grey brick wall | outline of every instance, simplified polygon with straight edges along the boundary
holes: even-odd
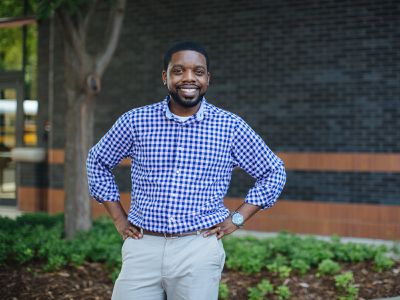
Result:
[[[95,138],[99,139],[120,114],[132,108],[152,103],[160,100],[167,94],[161,82],[162,55],[169,44],[175,39],[190,38],[204,44],[210,54],[212,79],[207,97],[209,102],[240,115],[259,133],[274,151],[385,152],[400,152],[400,2],[392,0],[365,0],[353,1],[315,0],[297,1],[293,0],[245,1],[230,0],[212,1],[165,1],[129,1],[120,42],[115,55],[103,79],[103,90],[97,101],[96,111]],[[363,202],[400,204],[399,175],[379,174],[351,174],[290,172],[283,197],[305,200]],[[58,38],[56,45],[56,99],[54,113],[53,148],[64,148],[65,96],[62,91],[62,44]],[[229,196],[243,195],[253,180],[236,171]],[[99,22],[91,30],[92,52],[98,47],[104,34]],[[129,190],[129,180],[123,180],[120,190]],[[349,192],[332,193],[344,184]],[[321,177],[325,182],[310,193],[310,187],[317,186]],[[106,7],[99,11],[99,20],[106,15]],[[46,49],[46,38],[42,38],[40,50]]]

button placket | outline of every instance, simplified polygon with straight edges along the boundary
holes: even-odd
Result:
[[[171,178],[173,182],[179,182],[179,176],[181,173],[180,160],[180,154],[178,149],[180,144],[182,133],[182,125],[178,123],[178,128],[175,143],[174,159],[174,163],[172,173],[172,178]],[[168,220],[168,228],[173,228],[177,226],[178,222],[172,210],[169,211],[167,222]],[[172,189],[169,195],[170,202],[174,202],[178,201],[179,195],[179,193],[176,186],[173,183],[172,188]]]
[[[178,137],[176,143],[175,160],[175,164],[174,173],[179,176],[182,173],[181,162],[182,157],[181,156],[183,148],[182,149],[181,143],[182,137],[183,125],[181,124],[180,123],[179,128]]]

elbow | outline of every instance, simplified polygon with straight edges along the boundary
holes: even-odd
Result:
[[[281,194],[283,190],[286,183],[286,173],[283,161],[280,160],[278,164],[275,167],[272,174],[271,173],[272,177],[270,188],[271,188],[273,201],[275,203]]]
[[[88,152],[88,153],[86,161],[86,167],[88,173],[92,168],[95,162],[96,158],[96,156],[94,152],[94,147],[92,147]]]
[[[281,160],[280,159],[280,163],[277,169],[277,175],[278,181],[277,179],[278,186],[279,194],[281,193],[286,183],[286,173],[283,161]]]

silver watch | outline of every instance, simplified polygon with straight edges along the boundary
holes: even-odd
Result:
[[[240,228],[243,227],[244,222],[244,218],[243,215],[242,215],[237,211],[235,211],[231,213],[231,219],[233,224]]]

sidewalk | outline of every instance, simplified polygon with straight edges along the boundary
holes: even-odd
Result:
[[[4,217],[8,217],[14,219],[23,213],[15,207],[11,206],[0,206],[0,216]]]
[[[356,243],[372,245],[385,245],[389,248],[393,247],[396,243],[400,242],[400,241],[387,240],[375,239],[362,238],[352,237],[340,237],[341,242],[346,243]],[[258,231],[244,230],[240,229],[231,234],[234,236],[253,236],[259,238],[263,238],[274,237],[279,234],[276,232],[264,232]],[[311,234],[295,234],[301,237],[312,236],[318,239],[328,241],[332,238],[329,236],[323,236]],[[399,298],[394,300],[400,300]]]

